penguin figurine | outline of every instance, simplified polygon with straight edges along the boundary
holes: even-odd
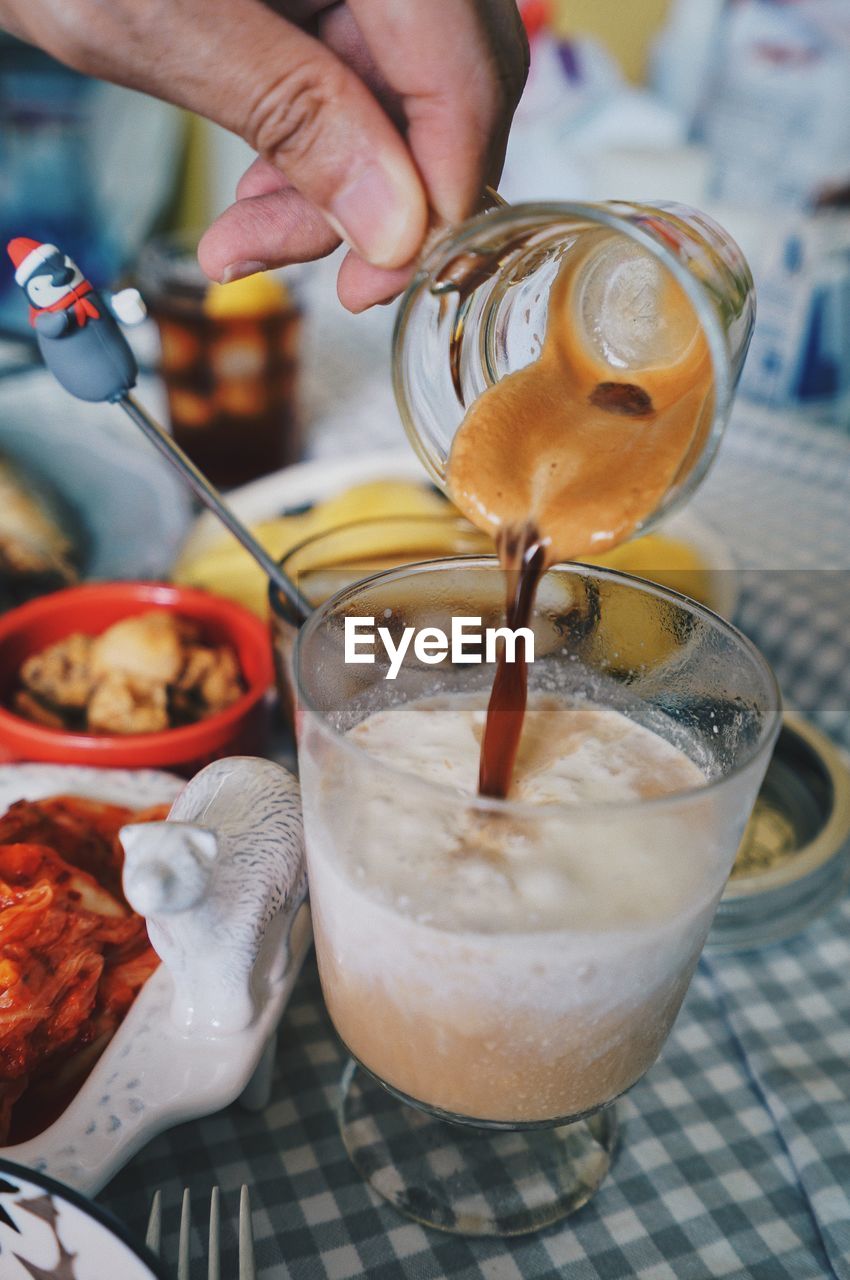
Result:
[[[15,281],[23,290],[30,304],[30,324],[34,328],[41,353],[49,370],[71,394],[88,402],[114,401],[124,397],[135,384],[138,372],[134,356],[115,318],[133,324],[144,318],[144,308],[137,290],[126,289],[111,297],[109,307],[86,279],[76,264],[56,246],[24,237],[17,237],[9,242],[7,250],[15,268]]]

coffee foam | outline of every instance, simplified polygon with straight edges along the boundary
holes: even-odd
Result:
[[[465,804],[476,791],[478,749],[484,721],[485,692],[431,697],[374,713],[348,732],[359,749],[351,775],[325,768],[318,784],[321,801],[308,816],[310,874],[316,902],[335,918],[327,936],[351,935],[346,963],[372,971],[441,949],[440,937],[455,937],[495,975],[506,950],[523,950],[533,964],[557,948],[563,963],[574,933],[576,968],[593,952],[661,945],[664,930],[689,932],[694,919],[714,904],[728,870],[712,846],[711,795],[690,802],[686,813],[674,804],[648,823],[639,802],[704,786],[707,776],[685,753],[649,729],[608,707],[566,704],[549,695],[532,695],[511,796],[525,807],[518,815]],[[417,784],[423,780],[448,787],[445,804]],[[412,775],[409,795],[399,766]],[[373,767],[372,761],[392,765],[393,771]],[[333,796],[345,793],[344,805],[334,804]],[[451,981],[449,965],[440,981]]]
[[[651,516],[674,485],[682,483],[703,450],[714,412],[714,377],[709,349],[692,304],[679,284],[652,253],[618,233],[601,229],[587,233],[564,259],[550,291],[545,339],[538,359],[493,383],[470,405],[453,441],[447,472],[448,490],[457,507],[475,524],[496,538],[501,531],[534,527],[550,564],[603,552],[633,534]]]
[[[549,695],[531,697],[510,798],[526,805],[592,806],[571,822],[568,815],[522,817],[455,806],[406,809],[398,803],[400,782],[376,770],[357,804],[360,841],[346,872],[367,894],[404,914],[452,930],[530,932],[582,925],[609,929],[671,914],[689,901],[702,871],[653,838],[645,839],[639,817],[629,825],[629,841],[614,840],[604,808],[703,786],[706,776],[684,753],[653,732],[611,708],[565,704]],[[414,777],[449,786],[459,796],[476,794],[478,755],[485,714],[485,695],[472,693],[425,699],[373,714],[350,731],[349,737],[374,760],[408,770]],[[648,875],[661,881],[654,895],[644,893]],[[386,841],[388,825],[396,825],[398,840]]]

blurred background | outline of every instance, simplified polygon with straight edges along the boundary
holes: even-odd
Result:
[[[513,134],[501,190],[510,201],[542,198],[679,200],[709,209],[737,236],[754,269],[759,295],[759,324],[744,379],[743,393],[766,404],[798,407],[845,428],[850,417],[850,9],[845,0],[608,0],[521,0],[532,48],[532,70]],[[6,37],[0,45],[0,229],[4,239],[21,232],[61,244],[82,261],[95,284],[111,284],[133,273],[146,240],[167,228],[199,228],[231,202],[237,179],[251,158],[246,145],[218,128],[136,94],[88,81]],[[25,316],[9,272],[0,273],[0,329],[27,337]],[[152,349],[143,343],[142,359],[153,360]],[[11,346],[6,361],[22,356]]]
[[[759,317],[735,413],[717,465],[692,508],[720,529],[729,556],[713,551],[716,565],[850,568],[846,495],[850,425],[850,2],[844,0],[519,0],[531,47],[531,71],[513,129],[501,189],[506,199],[679,201],[708,211],[739,240],[756,278]],[[103,291],[138,284],[148,305],[148,320],[127,332],[141,365],[140,397],[218,484],[237,493],[234,502],[280,556],[303,530],[298,512],[348,486],[390,474],[424,481],[402,432],[389,374],[394,307],[378,307],[358,317],[344,312],[335,297],[337,258],[224,286],[208,285],[194,259],[196,233],[231,202],[238,179],[253,157],[245,144],[221,129],[154,100],[76,75],[37,51],[0,34],[0,242],[21,234],[61,245]],[[74,519],[82,578],[178,576],[264,609],[264,583],[242,558],[186,568],[215,539],[177,478],[117,411],[73,401],[41,368],[23,300],[8,268],[0,271],[0,452],[52,487]],[[375,491],[367,488],[334,508],[333,522],[410,510],[409,496]],[[842,486],[826,503],[820,486],[803,491],[816,458],[825,480]],[[665,568],[685,563],[665,544]],[[285,470],[302,459],[313,460],[313,472]]]

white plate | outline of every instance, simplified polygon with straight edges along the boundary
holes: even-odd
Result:
[[[193,518],[189,491],[163,459],[115,406],[86,404],[66,394],[45,371],[0,381],[0,451],[54,490],[82,535],[82,577],[87,580],[154,579],[166,578]],[[145,382],[139,398],[150,404],[153,389]]]
[[[12,804],[20,800],[33,801],[55,795],[77,795],[138,810],[161,804],[171,803],[186,784],[184,780],[171,773],[155,770],[127,770],[51,764],[23,763],[0,765],[0,814],[4,814]]]
[[[321,501],[355,485],[380,479],[398,479],[428,482],[424,469],[409,447],[375,451],[333,458],[322,458],[291,466],[228,493],[228,502],[238,515],[251,525]],[[707,567],[711,580],[710,592],[717,612],[727,618],[732,618],[738,598],[738,587],[735,561],[727,543],[712,525],[688,510],[678,512],[662,523],[661,529],[692,547]],[[220,523],[209,513],[205,513],[195,523],[180,553],[184,564],[225,535]]]
[[[70,1280],[102,1280],[106,1277],[123,1280],[162,1280],[165,1274],[147,1250],[131,1240],[122,1225],[98,1206],[59,1183],[13,1163],[0,1159],[0,1274],[4,1280],[30,1280],[34,1277],[66,1277]]]

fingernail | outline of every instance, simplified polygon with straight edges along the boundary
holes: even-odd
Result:
[[[402,174],[397,180],[381,165],[366,170],[331,200],[328,216],[334,228],[358,254],[374,265],[387,268],[400,267],[416,253],[420,238],[417,216],[417,192]]]
[[[228,283],[262,272],[269,270],[269,264],[258,260],[245,260],[228,264],[221,273],[221,283]]]

